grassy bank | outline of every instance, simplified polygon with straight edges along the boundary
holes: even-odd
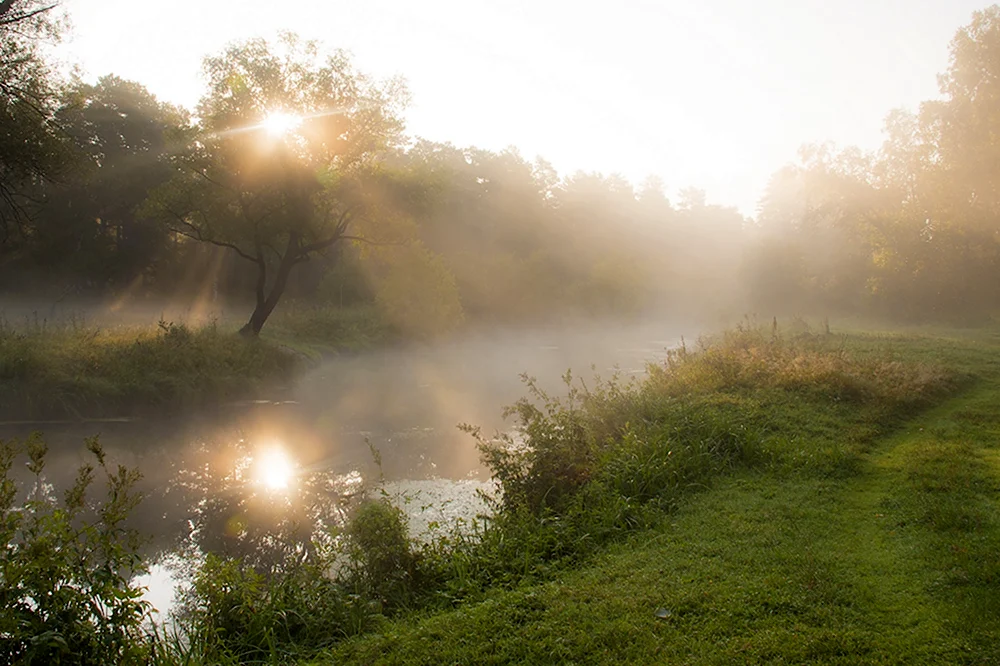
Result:
[[[230,400],[252,397],[265,388],[290,380],[297,360],[276,346],[260,340],[248,340],[213,325],[193,329],[163,322],[160,326],[103,328],[87,325],[32,326],[20,329],[0,327],[0,418],[14,420],[112,417],[152,413],[161,414],[188,408],[195,408]]]
[[[1000,398],[1000,337],[991,334],[947,336],[833,336],[780,345],[731,338],[651,382],[633,397],[684,389],[690,408],[741,412],[728,425],[754,431],[738,461],[712,475],[678,476],[675,491],[661,478],[650,495],[675,498],[629,534],[620,535],[572,566],[533,576],[446,611],[403,616],[382,625],[377,634],[353,639],[311,663],[421,664],[442,663],[996,663],[1000,656],[1000,525],[996,492],[1000,484],[1000,417],[994,408]],[[662,433],[662,449],[679,451],[677,419],[663,412],[641,427]],[[656,466],[657,457],[648,449],[627,478],[637,480]],[[630,439],[613,437],[606,446],[617,449]]]
[[[305,307],[290,302],[273,314],[259,340],[249,340],[236,335],[243,318],[197,325],[163,322],[140,326],[120,324],[106,326],[75,319],[53,322],[28,318],[13,325],[0,320],[0,420],[71,419],[148,415],[211,405],[226,401],[258,397],[291,381],[297,369],[331,355],[360,352],[398,339],[373,308]]]
[[[317,359],[325,355],[351,354],[365,351],[400,340],[400,333],[388,324],[376,307],[368,306],[342,308],[334,306],[312,306],[293,302],[285,304],[273,315],[262,333],[264,339],[289,348],[312,359]]]
[[[170,644],[110,637],[111,653],[157,654],[156,663],[896,663],[992,663],[997,661],[1000,523],[996,520],[1000,421],[993,408],[1000,396],[1000,336],[988,332],[947,335],[795,334],[769,328],[741,328],[675,353],[640,382],[568,380],[564,396],[547,395],[528,381],[528,396],[509,410],[522,436],[487,436],[470,427],[500,487],[491,514],[464,530],[421,545],[407,540],[404,516],[373,492],[355,506],[346,527],[309,552],[300,536],[288,541],[266,535],[243,559],[224,554],[199,565],[180,620],[190,638]],[[27,563],[38,556],[15,549]],[[335,560],[340,574],[326,576]]]

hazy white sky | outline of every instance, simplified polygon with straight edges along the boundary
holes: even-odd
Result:
[[[946,69],[950,38],[987,0],[625,0],[594,2],[575,0],[209,0],[65,0],[75,27],[60,56],[81,66],[88,80],[110,72],[142,83],[162,99],[192,107],[202,93],[201,58],[234,40],[289,30],[353,52],[358,68],[378,76],[401,74],[408,80],[414,101],[407,115],[409,133],[435,140],[498,149],[515,144],[529,159],[540,154],[565,173],[579,169],[620,173],[637,182],[650,173],[661,175],[671,189],[692,185],[707,189],[709,201],[737,206],[749,215],[770,173],[793,158],[801,143],[827,140],[876,148],[885,114],[893,107],[911,107],[938,94],[936,74]]]

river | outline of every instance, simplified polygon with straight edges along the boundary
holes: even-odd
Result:
[[[501,420],[502,407],[525,395],[520,373],[537,377],[540,387],[560,393],[562,375],[568,370],[589,380],[596,374],[606,378],[616,371],[625,378],[642,375],[648,362],[659,362],[683,335],[694,337],[698,330],[660,321],[626,325],[559,327],[477,334],[436,344],[390,348],[328,360],[304,374],[295,385],[261,400],[225,405],[185,418],[68,423],[0,423],[0,439],[25,437],[31,430],[42,430],[50,448],[47,479],[57,489],[69,483],[78,465],[87,459],[82,439],[98,433],[111,463],[138,467],[144,475],[139,488],[146,495],[132,523],[151,536],[153,553],[169,553],[195,529],[226,531],[235,513],[252,511],[246,498],[249,488],[272,504],[271,514],[295,510],[287,497],[300,483],[315,492],[322,476],[325,494],[343,498],[381,475],[388,491],[406,511],[416,537],[432,523],[447,525],[484,509],[476,491],[493,486],[481,465],[474,440],[455,426],[460,423],[480,424],[486,433],[511,428]],[[148,599],[162,611],[170,606],[174,582],[167,567],[159,566],[143,582],[149,585]],[[281,522],[282,516],[270,515],[269,520]]]

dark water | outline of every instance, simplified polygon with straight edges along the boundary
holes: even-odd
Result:
[[[111,462],[138,467],[143,474],[140,490],[146,495],[133,523],[152,537],[151,552],[167,553],[195,532],[204,538],[201,547],[212,548],[214,533],[229,530],[233,515],[268,514],[259,526],[262,531],[281,524],[283,512],[306,511],[289,498],[295,493],[326,497],[333,513],[365,483],[383,475],[387,490],[409,514],[413,533],[425,531],[429,523],[446,524],[484,509],[475,491],[491,487],[472,438],[455,427],[459,423],[475,423],[488,432],[510,428],[500,417],[502,408],[526,394],[519,376],[523,371],[538,378],[540,386],[557,393],[562,389],[560,378],[568,369],[587,379],[619,372],[625,379],[643,374],[647,362],[657,362],[690,331],[659,322],[638,325],[536,330],[473,336],[443,344],[391,349],[327,361],[303,376],[296,386],[267,400],[227,405],[186,418],[132,421],[44,424],[0,424],[0,439],[22,438],[34,429],[43,430],[50,449],[47,480],[57,489],[66,485],[86,457],[82,439],[98,433]],[[161,609],[169,603],[171,584],[167,570],[161,567],[148,580],[151,601]],[[375,464],[372,448],[381,459],[381,469]]]

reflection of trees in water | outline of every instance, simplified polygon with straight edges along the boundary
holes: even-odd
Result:
[[[260,453],[241,436],[220,441],[202,441],[183,468],[174,475],[165,492],[175,516],[168,522],[184,524],[174,547],[230,558],[239,558],[259,571],[266,572],[293,561],[313,560],[320,549],[332,543],[355,497],[359,495],[362,479],[359,473],[337,474],[325,469],[297,469],[285,488],[269,488],[254,472],[254,455]]]

